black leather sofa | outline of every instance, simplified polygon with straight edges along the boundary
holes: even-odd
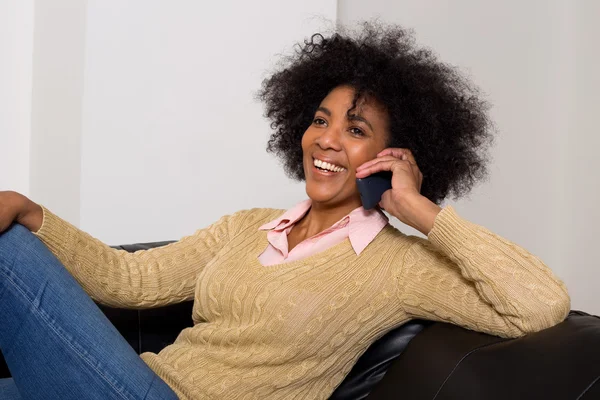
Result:
[[[554,327],[516,339],[507,339],[467,330],[451,324],[419,320],[413,320],[390,332],[377,341],[364,353],[346,378],[331,396],[329,400],[366,399],[372,400],[385,399],[463,400],[552,399],[587,400],[600,399],[600,318],[580,311],[571,311],[567,319]],[[144,310],[126,310],[100,307],[137,352],[157,352],[174,341],[182,329],[192,325],[191,314],[192,302],[188,302],[161,308]],[[116,246],[129,252],[164,245],[170,242]],[[4,361],[0,358],[0,378],[9,376]]]

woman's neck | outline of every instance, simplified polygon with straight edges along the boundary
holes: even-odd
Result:
[[[361,205],[354,204],[354,203],[343,206],[333,207],[328,207],[312,201],[311,207],[307,213],[303,218],[296,222],[293,229],[295,234],[304,238],[305,239],[313,236],[321,232],[330,227],[352,211]]]

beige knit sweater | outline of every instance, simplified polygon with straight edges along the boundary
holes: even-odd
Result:
[[[422,318],[450,322],[471,329],[505,337],[516,337],[555,325],[565,318],[570,308],[570,299],[565,286],[541,260],[520,247],[480,226],[461,218],[450,205],[438,214],[428,240],[405,235],[388,224],[358,257],[347,240],[325,251],[298,261],[270,266],[261,266],[257,258],[267,245],[266,232],[257,230],[259,226],[281,215],[284,210],[266,209],[245,210],[222,218],[214,224],[165,247],[131,253],[112,249],[44,209],[44,222],[37,234],[94,299],[107,305],[132,308],[149,308],[194,299],[193,316],[195,326],[182,331],[176,341],[158,354],[144,353],[141,357],[183,399],[326,399],[341,382],[361,354],[379,337],[412,318]]]

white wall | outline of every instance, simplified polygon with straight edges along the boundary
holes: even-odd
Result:
[[[228,1],[206,3],[193,1],[121,1],[89,0],[87,16],[86,54],[84,80],[81,187],[81,228],[110,243],[176,239],[212,222],[224,214],[256,206],[289,207],[305,196],[303,185],[292,183],[284,174],[277,161],[265,152],[269,130],[261,105],[252,98],[266,73],[272,68],[276,53],[292,51],[293,44],[324,25],[323,17],[335,23],[336,2],[317,0],[294,2],[267,0],[256,2]]]
[[[566,229],[563,236],[567,241],[561,245],[566,249],[564,267],[569,270],[564,275],[578,305],[584,310],[590,310],[600,315],[600,296],[597,291],[600,280],[600,267],[597,254],[597,241],[600,236],[600,209],[598,202],[600,195],[600,130],[598,122],[598,116],[600,112],[600,54],[599,50],[600,28],[598,21],[600,14],[600,2],[592,0],[585,0],[576,3],[573,24],[577,38],[572,45],[576,56],[573,60],[575,101],[571,103],[572,117],[569,127],[562,133],[567,140],[567,146],[563,149],[557,149],[566,153],[567,159],[564,169],[568,185],[564,188],[568,198],[567,207],[559,211],[566,216]]]
[[[568,285],[572,298],[572,308],[600,314],[600,297],[596,295],[593,285],[600,280],[600,275],[592,242],[598,237],[600,222],[598,207],[591,203],[600,195],[598,183],[600,166],[596,152],[598,145],[597,125],[591,121],[597,112],[599,84],[597,74],[599,67],[597,45],[600,33],[596,20],[600,14],[598,3],[592,1],[572,2],[556,0],[485,2],[474,0],[407,0],[395,2],[373,0],[367,3],[359,0],[340,1],[338,20],[343,24],[374,17],[415,29],[418,42],[435,50],[442,60],[461,67],[479,86],[493,105],[491,115],[497,124],[498,138],[492,153],[494,159],[490,169],[490,179],[476,188],[469,199],[446,202],[454,205],[460,214],[521,245],[544,260]],[[417,234],[413,229],[399,228]]]
[[[29,161],[31,106],[31,99],[34,5],[33,0],[2,0],[0,4],[0,191],[7,190],[13,190],[29,195]]]
[[[80,209],[81,112],[82,106],[83,86],[86,1],[78,0],[37,0],[35,6],[35,16],[31,133],[30,194],[36,201],[46,205],[59,215],[75,225],[79,225]]]

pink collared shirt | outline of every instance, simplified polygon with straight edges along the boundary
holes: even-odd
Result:
[[[269,244],[259,257],[259,261],[264,266],[295,261],[323,251],[349,238],[351,244],[357,256],[369,244],[388,222],[387,216],[377,209],[365,210],[362,206],[355,209],[329,228],[301,242],[289,251],[287,236],[297,221],[305,215],[311,207],[312,201],[308,199],[299,203],[276,219],[261,226],[258,230],[266,230]]]

